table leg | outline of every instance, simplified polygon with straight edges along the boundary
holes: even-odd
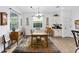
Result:
[[[31,48],[32,46],[33,36],[31,36]]]
[[[47,48],[48,46],[48,36],[45,36],[46,46]]]

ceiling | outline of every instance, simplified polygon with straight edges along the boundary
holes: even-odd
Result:
[[[16,7],[20,12],[25,13],[37,13],[39,8],[39,12],[42,13],[50,13],[57,12],[63,10],[69,10],[74,9],[74,6],[31,6],[33,7],[29,6],[16,6]]]

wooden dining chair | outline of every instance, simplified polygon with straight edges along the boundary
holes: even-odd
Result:
[[[17,42],[18,45],[18,32],[11,32],[10,35],[11,43],[13,43],[13,41]]]
[[[54,30],[50,27],[46,27],[45,30],[46,34],[47,32],[49,37],[53,37],[54,35]]]

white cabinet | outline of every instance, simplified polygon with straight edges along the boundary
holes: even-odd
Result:
[[[55,38],[57,36],[62,36],[62,29],[54,29],[54,34]]]

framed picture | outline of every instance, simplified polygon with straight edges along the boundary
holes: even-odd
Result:
[[[46,21],[46,25],[49,25],[49,18],[47,16]]]
[[[21,27],[22,25],[22,18],[20,21]]]
[[[0,25],[7,25],[7,13],[5,12],[0,12]]]
[[[75,29],[79,29],[79,20],[75,20]]]
[[[29,18],[27,16],[26,21],[26,25],[29,25]]]

